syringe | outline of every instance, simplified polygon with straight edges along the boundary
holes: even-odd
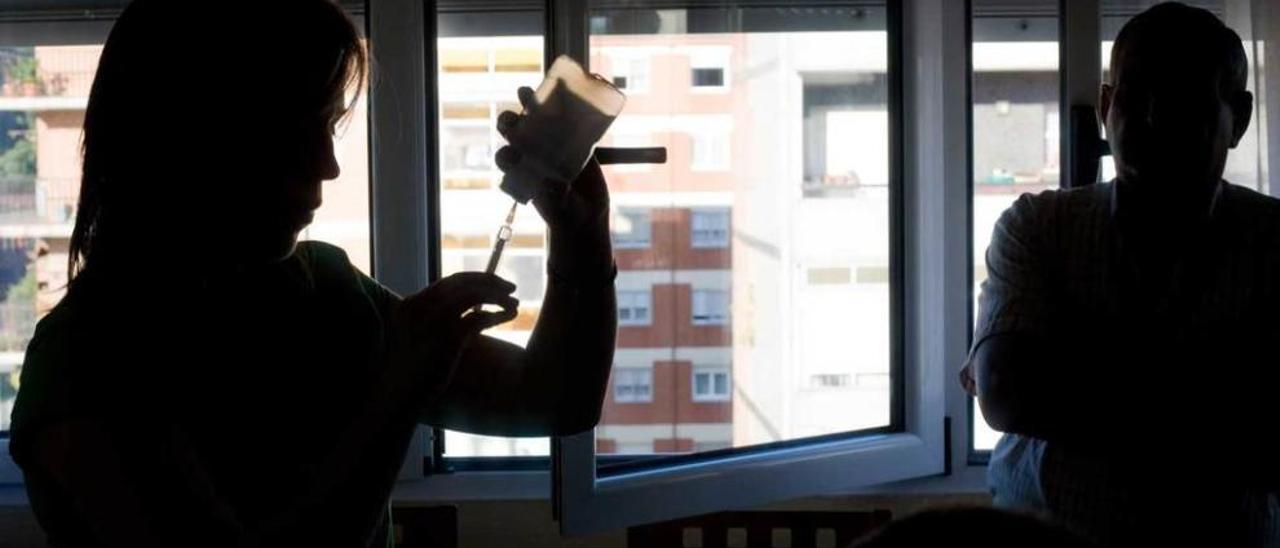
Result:
[[[514,201],[503,223],[500,227],[495,238],[495,243],[485,269],[486,274],[494,274],[499,263],[506,244],[511,238],[513,233],[512,228],[514,218],[519,202]],[[474,312],[480,312],[482,308],[480,304],[471,309]]]

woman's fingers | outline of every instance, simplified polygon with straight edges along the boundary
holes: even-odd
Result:
[[[498,168],[503,171],[508,171],[519,163],[521,156],[517,150],[510,146],[502,146],[495,154],[494,160]]]
[[[500,311],[494,312],[487,311],[473,312],[464,317],[460,320],[463,333],[470,335],[476,334],[490,328],[512,320],[516,317],[518,312],[515,308],[504,308]]]
[[[537,107],[536,95],[534,90],[531,87],[523,86],[517,89],[517,95],[520,103],[526,113],[530,112]]]
[[[498,117],[496,127],[500,134],[510,142],[511,137],[511,132],[515,130],[522,118],[520,114],[512,111],[503,111]]]

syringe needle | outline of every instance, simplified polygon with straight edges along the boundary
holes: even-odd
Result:
[[[495,243],[488,261],[485,272],[488,274],[494,274],[495,272],[506,244],[512,236],[512,225],[514,221],[514,216],[519,203],[514,201],[505,219],[503,224],[499,229],[495,239]],[[477,305],[472,310],[473,314],[482,311],[482,305]]]

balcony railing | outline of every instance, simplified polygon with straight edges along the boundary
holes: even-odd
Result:
[[[15,224],[48,223],[58,224],[69,223],[73,221],[78,198],[79,180],[74,178],[42,178],[32,175],[20,175],[18,176],[0,176],[0,224]]]
[[[34,48],[34,57],[9,59],[9,73],[0,75],[0,97],[88,97],[101,51],[101,46],[43,46]],[[21,63],[22,70],[15,69]]]
[[[0,352],[15,352],[24,351],[34,332],[37,321],[36,307],[34,303],[0,303]]]

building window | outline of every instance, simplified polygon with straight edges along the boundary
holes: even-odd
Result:
[[[692,290],[692,324],[697,325],[727,325],[729,306],[728,292],[721,290]]]
[[[728,209],[716,209],[714,210],[692,210],[691,215],[691,247],[696,248],[724,248],[729,246],[730,215]]]
[[[612,80],[615,86],[626,91],[630,94],[646,92],[649,88],[650,74],[650,66],[648,58],[616,58],[613,60],[614,72]]]
[[[613,371],[613,394],[615,403],[646,403],[652,401],[652,369],[642,368],[620,368]]]
[[[620,209],[615,216],[612,228],[613,236],[613,245],[617,248],[646,248],[650,246],[651,241],[651,220],[649,211],[634,209],[630,210]]]
[[[649,325],[651,321],[651,295],[649,291],[643,291],[617,290],[618,324],[622,326],[634,326]]]
[[[692,377],[692,398],[694,402],[725,401],[730,400],[730,376],[728,368],[695,368]]]
[[[727,135],[712,133],[691,134],[692,156],[692,169],[696,171],[723,171],[729,169],[730,143]]]
[[[852,376],[849,374],[833,374],[827,373],[825,374],[817,374],[811,375],[809,384],[810,388],[819,389],[844,388],[851,385]]]
[[[691,77],[693,87],[724,87],[725,77],[723,68],[719,67],[713,68],[693,68]]]

